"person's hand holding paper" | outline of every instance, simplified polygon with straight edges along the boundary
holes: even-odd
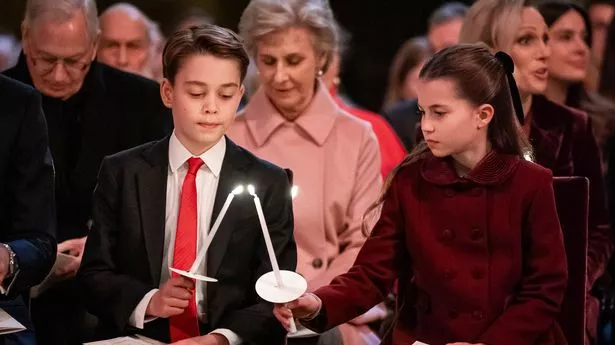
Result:
[[[59,265],[56,265],[54,273],[57,276],[65,278],[73,277],[77,272],[80,266],[85,244],[87,237],[83,237],[79,238],[64,241],[58,245],[58,253],[68,254],[70,256],[75,259],[68,260],[64,260],[63,264]]]

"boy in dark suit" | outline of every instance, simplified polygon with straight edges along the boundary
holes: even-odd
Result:
[[[224,134],[233,121],[244,90],[242,83],[250,60],[241,41],[232,31],[211,25],[178,31],[168,40],[163,53],[164,79],[161,86],[163,102],[172,109],[175,129],[171,137],[110,156],[102,162],[93,203],[93,227],[89,235],[79,275],[90,311],[99,316],[107,336],[115,336],[135,328],[142,334],[159,340],[191,344],[284,344],[285,332],[272,315],[272,305],[258,298],[254,290],[255,280],[272,269],[251,195],[239,195],[235,197],[208,251],[205,262],[199,266],[198,273],[219,279],[217,283],[196,282],[169,272],[169,267],[187,270],[191,267],[207,233],[217,216],[228,194],[239,184],[254,184],[262,200],[265,215],[281,269],[294,270],[296,265],[296,249],[293,237],[293,217],[289,177],[284,170],[257,158],[227,139]]]

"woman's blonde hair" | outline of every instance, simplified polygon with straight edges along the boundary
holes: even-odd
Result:
[[[509,52],[515,39],[515,33],[520,24],[523,8],[529,5],[528,0],[479,0],[471,6],[466,15],[460,34],[460,43],[473,43],[482,42],[486,44],[494,51],[500,51]]]
[[[242,14],[239,24],[239,32],[243,39],[249,52],[253,57],[256,53],[256,43],[263,37],[275,31],[291,27],[306,27],[312,34],[312,43],[317,55],[326,57],[326,62],[322,69],[323,73],[326,71],[333,54],[338,45],[339,39],[336,28],[336,24],[332,10],[326,0],[252,0]]]

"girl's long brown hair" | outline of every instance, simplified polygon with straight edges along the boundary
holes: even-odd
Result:
[[[418,76],[423,80],[447,79],[455,82],[457,96],[477,106],[484,104],[491,104],[494,109],[494,114],[487,131],[487,137],[493,149],[499,153],[518,155],[522,157],[530,152],[530,145],[523,134],[514,109],[509,84],[509,79],[503,63],[491,53],[488,47],[482,43],[475,44],[461,44],[447,48],[435,54],[425,65]],[[429,150],[425,143],[421,142],[405,157],[403,161],[389,173],[383,185],[383,190],[380,196],[366,211],[363,222],[363,230],[365,234],[369,233],[380,208],[390,187],[393,180],[401,169],[423,158],[428,154]]]

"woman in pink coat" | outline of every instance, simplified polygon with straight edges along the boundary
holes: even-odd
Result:
[[[231,139],[260,157],[283,167],[292,169],[298,193],[293,202],[295,218],[295,236],[298,252],[297,269],[308,281],[310,292],[327,284],[335,277],[350,268],[365,240],[361,227],[362,217],[366,209],[377,197],[381,186],[379,146],[371,125],[341,110],[320,79],[328,66],[338,41],[332,11],[324,1],[312,0],[288,0],[283,2],[270,0],[252,0],[241,17],[239,29],[254,60],[259,74],[260,89],[254,94],[228,133]],[[329,334],[338,338],[341,331],[345,344],[377,343],[378,339],[365,327],[346,324]]]

